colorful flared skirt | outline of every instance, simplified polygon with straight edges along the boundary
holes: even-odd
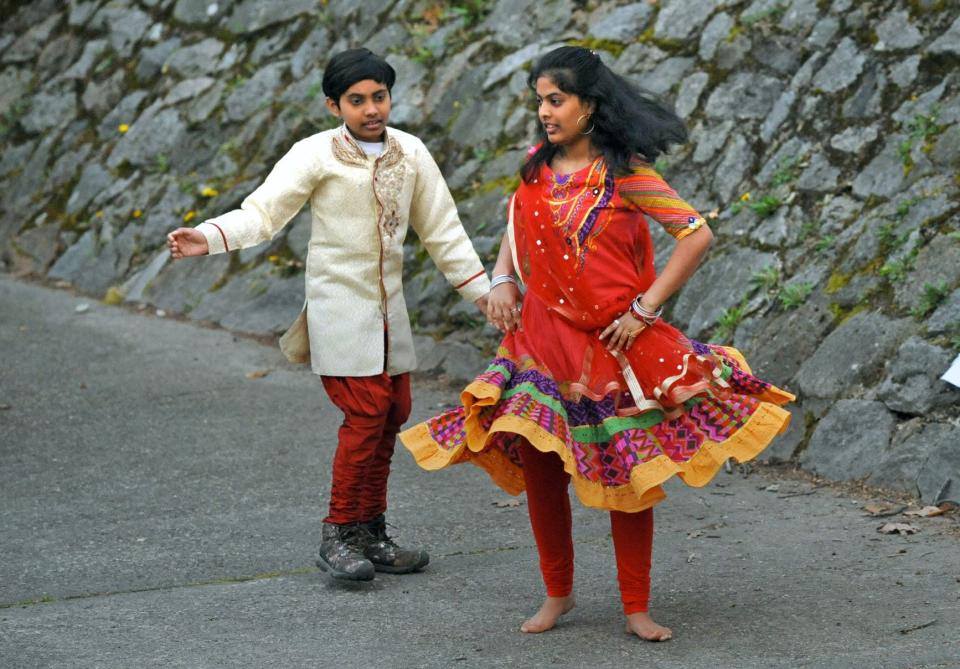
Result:
[[[708,387],[669,411],[651,410],[624,415],[620,390],[595,399],[582,395],[571,396],[565,384],[557,384],[547,369],[530,356],[512,351],[508,334],[491,364],[461,392],[461,405],[404,431],[399,437],[423,469],[435,470],[466,461],[483,468],[498,486],[514,496],[525,490],[519,447],[524,438],[540,451],[558,454],[581,502],[590,507],[633,512],[649,508],[666,498],[661,485],[673,475],[695,488],[706,485],[731,457],[740,463],[756,457],[789,423],[790,413],[781,407],[795,397],[753,376],[741,354],[733,348],[689,342],[699,359],[716,361],[716,372]]]

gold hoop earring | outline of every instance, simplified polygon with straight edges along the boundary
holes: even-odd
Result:
[[[582,135],[588,135],[592,133],[595,128],[595,124],[591,122],[589,130],[585,132],[581,130],[580,133]],[[583,114],[578,117],[576,124],[578,128],[581,120],[585,118],[587,119],[591,118],[589,114]]]

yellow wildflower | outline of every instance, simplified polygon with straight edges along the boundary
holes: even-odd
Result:
[[[745,192],[740,198],[741,202],[745,202],[749,201],[751,197],[749,192]]]
[[[189,222],[195,218],[196,214],[197,213],[193,210],[189,210],[184,214],[183,218],[183,222]]]
[[[123,123],[119,125],[117,129],[122,134],[126,133],[129,129],[129,125],[125,123]]]
[[[103,210],[97,210],[99,211],[95,212],[95,217],[99,219],[104,217],[104,213]]]
[[[271,255],[267,257],[268,261],[272,263],[276,263],[279,259],[279,255]]]
[[[132,217],[136,219],[140,218],[143,214],[142,210],[140,209],[135,209],[132,213]]]
[[[202,189],[201,194],[204,197],[210,198],[211,197],[215,197],[220,194],[217,189],[207,186]]]

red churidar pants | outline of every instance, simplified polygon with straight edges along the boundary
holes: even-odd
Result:
[[[540,567],[548,596],[561,597],[571,594],[573,585],[574,555],[570,501],[568,493],[569,474],[564,471],[560,457],[553,453],[543,453],[524,440],[520,449],[527,494],[527,501],[531,524],[540,557]],[[648,611],[653,535],[653,509],[648,509],[638,513],[610,512],[619,584],[624,611],[628,614]]]
[[[387,483],[396,437],[411,411],[410,377],[407,373],[391,376],[385,372],[378,375],[365,377],[344,377],[322,376],[321,380],[330,399],[344,414],[344,421],[339,429],[337,450],[334,458],[329,513],[324,522],[338,525],[370,521],[386,511],[387,503]]]

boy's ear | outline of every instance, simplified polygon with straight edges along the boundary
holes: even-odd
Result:
[[[340,109],[338,103],[330,97],[326,97],[325,104],[330,113],[339,118],[340,116]]]

